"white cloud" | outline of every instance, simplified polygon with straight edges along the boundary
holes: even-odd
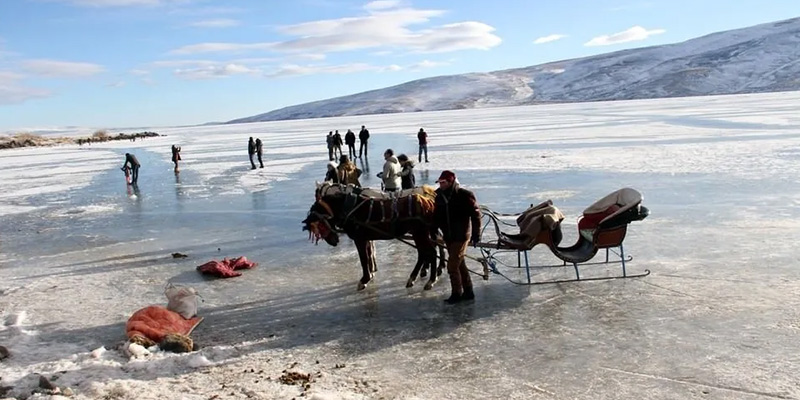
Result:
[[[561,34],[551,34],[551,35],[540,37],[534,40],[533,43],[536,44],[542,44],[551,42],[559,40],[567,37],[567,35]]]
[[[117,82],[112,82],[107,84],[106,86],[109,87],[113,88],[117,88],[125,86],[126,82],[122,81],[115,81]]]
[[[50,97],[52,94],[48,90],[37,88],[27,87],[18,82],[23,79],[23,75],[8,71],[0,71],[0,105],[5,105],[18,104],[33,99]]]
[[[91,63],[73,62],[62,61],[42,59],[36,60],[27,60],[22,62],[27,72],[44,77],[86,77],[95,75],[101,73],[105,70],[103,66]]]
[[[472,21],[458,22],[425,29],[412,29],[411,26],[427,23],[433,18],[445,14],[444,10],[427,10],[408,8],[385,10],[384,9],[375,9],[364,16],[306,22],[280,27],[279,32],[296,38],[281,42],[241,44],[233,43],[203,43],[186,46],[173,50],[172,54],[186,54],[264,50],[279,51],[292,53],[297,52],[324,53],[376,48],[402,49],[424,53],[436,53],[472,49],[488,49],[499,45],[502,40],[493,33],[495,29],[491,26],[480,22]]]
[[[423,61],[413,64],[406,68],[413,71],[418,71],[424,69],[434,68],[451,64],[448,62],[437,61],[423,60]]]
[[[367,3],[364,7],[364,9],[370,11],[375,11],[388,9],[393,8],[400,6],[402,2],[398,0],[378,0]]]
[[[191,7],[181,7],[169,10],[168,13],[170,14],[194,16],[205,16],[209,15],[214,16],[218,16],[224,14],[235,14],[244,12],[245,10],[241,8],[222,6],[195,6]]]
[[[155,68],[175,68],[196,67],[211,66],[223,64],[217,61],[203,60],[166,60],[164,61],[156,61],[149,64],[151,66]]]
[[[209,43],[203,43],[185,46],[171,51],[172,54],[182,54],[180,55],[192,54],[222,52],[240,52],[258,50],[268,50],[274,47],[275,43],[253,43],[249,44],[231,43],[218,43],[211,42]]]
[[[200,79],[208,79],[221,78],[234,75],[251,74],[257,74],[261,72],[257,69],[253,69],[243,65],[230,63],[232,64],[220,65],[214,65],[202,67],[185,69],[176,69],[174,72],[175,75],[185,79],[197,80]]]
[[[644,40],[653,35],[665,33],[665,29],[658,29],[648,30],[640,26],[635,26],[623,32],[599,36],[592,39],[584,44],[586,46],[602,46]]]
[[[215,19],[199,21],[194,22],[189,24],[189,26],[203,28],[221,28],[232,27],[240,25],[240,21],[233,19],[224,19]]]
[[[129,71],[130,74],[136,76],[146,76],[150,74],[150,71],[146,70],[138,69],[134,69]]]
[[[322,74],[345,74],[370,71],[375,72],[398,71],[403,69],[399,65],[377,66],[364,63],[349,63],[351,64],[329,65],[310,65],[304,66],[293,64],[285,65],[265,74],[268,77],[281,77]]]

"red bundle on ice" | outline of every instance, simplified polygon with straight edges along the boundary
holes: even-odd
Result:
[[[245,269],[252,269],[258,264],[250,261],[244,256],[231,259],[226,258],[221,261],[213,260],[197,267],[197,270],[202,273],[223,278],[236,277],[242,275],[242,274],[236,270]]]

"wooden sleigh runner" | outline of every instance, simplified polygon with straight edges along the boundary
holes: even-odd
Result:
[[[504,277],[513,283],[532,285],[582,281],[617,279],[641,277],[649,275],[649,270],[633,274],[628,273],[626,263],[632,261],[633,257],[625,254],[623,243],[627,233],[628,226],[631,222],[643,220],[649,215],[649,210],[641,204],[643,198],[640,192],[630,188],[623,188],[606,196],[585,209],[578,223],[578,239],[574,245],[567,247],[560,247],[562,239],[561,223],[565,217],[553,204],[550,200],[534,206],[519,214],[503,214],[495,212],[486,207],[482,207],[483,217],[486,221],[482,228],[482,237],[486,237],[487,230],[492,227],[496,238],[478,243],[476,247],[481,251],[482,257],[476,259],[483,265],[483,278],[487,280],[490,272]],[[531,270],[564,267],[572,264],[576,277],[572,279],[531,280]],[[544,244],[563,263],[554,265],[530,266],[528,254],[538,244]],[[621,275],[581,278],[580,266],[614,264],[621,263]],[[511,279],[500,271],[501,266],[512,268],[525,268],[527,280],[522,282]],[[500,261],[498,255],[517,252],[517,266],[510,265]],[[520,228],[520,233],[505,233],[500,226],[515,226]],[[605,250],[605,261],[592,261],[600,250]],[[502,217],[516,217],[516,225],[505,221]]]

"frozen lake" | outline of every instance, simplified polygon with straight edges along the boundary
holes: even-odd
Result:
[[[137,399],[294,398],[303,390],[276,381],[284,369],[320,374],[305,397],[321,399],[633,399],[799,399],[800,273],[793,238],[800,236],[800,147],[800,93],[788,93],[486,109],[179,128],[151,128],[167,137],[85,146],[0,151],[0,307],[5,324],[0,329],[0,341],[13,355],[0,364],[0,386],[13,386],[12,394],[30,393],[41,373],[74,390],[79,398]],[[577,240],[576,220],[585,207],[612,191],[627,186],[642,191],[651,217],[631,225],[624,246],[635,258],[628,271],[652,270],[646,278],[527,287],[514,285],[497,276],[475,281],[475,303],[445,306],[450,287],[446,275],[432,291],[403,287],[417,255],[402,243],[377,242],[379,272],[366,291],[355,292],[360,270],[355,249],[347,239],[337,247],[310,244],[300,222],[313,202],[314,181],[324,178],[327,159],[324,137],[332,129],[357,131],[363,123],[371,132],[369,163],[362,184],[376,187],[385,147],[416,158],[416,132],[423,126],[430,136],[430,162],[416,166],[417,182],[431,184],[443,169],[455,170],[463,186],[474,191],[480,203],[500,212],[521,212],[529,204],[551,199],[566,215],[564,245]],[[167,281],[194,286],[205,298],[199,309],[205,320],[192,335],[203,349],[190,355],[155,354],[144,360],[129,360],[113,347],[124,341],[124,322],[137,308],[164,303],[163,288]],[[193,268],[209,260],[244,255],[261,264],[241,277],[225,280],[204,280]],[[137,192],[126,187],[120,170],[126,152],[134,152],[143,164]],[[250,170],[245,148],[249,135],[265,142],[265,169]],[[172,144],[183,146],[181,174],[173,175],[169,152]],[[552,264],[558,260],[544,247],[534,249],[533,262]],[[617,271],[617,266],[582,269],[585,276],[602,276]],[[548,277],[571,277],[572,268],[547,272]],[[96,359],[87,353],[102,345],[111,350]],[[172,259],[173,251],[190,255],[185,259]]]

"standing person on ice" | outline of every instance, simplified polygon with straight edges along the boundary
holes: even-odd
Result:
[[[181,159],[180,153],[181,149],[180,147],[173,145],[172,146],[172,161],[174,164],[174,173],[179,173],[179,167],[178,163]]]
[[[451,284],[451,296],[444,301],[448,304],[453,304],[474,299],[474,293],[471,279],[464,259],[468,242],[475,246],[480,240],[481,214],[476,198],[471,191],[461,188],[453,172],[447,170],[442,172],[437,182],[440,186],[436,191],[434,218],[434,229],[440,229],[448,252],[447,268]]]
[[[256,150],[256,146],[253,137],[249,137],[248,148],[248,153],[251,164],[251,169],[256,169],[255,163],[254,162],[253,157],[255,154]]]
[[[334,135],[333,136],[334,154],[334,158],[340,157],[343,155],[342,152],[342,147],[343,143],[341,134],[336,130]],[[337,154],[338,151],[338,156]]]
[[[422,161],[422,155],[424,150],[425,158],[425,162],[428,163],[428,149],[427,145],[428,141],[428,134],[421,127],[417,135],[418,139],[419,147],[418,157],[420,164]]]
[[[357,158],[357,154],[355,148],[356,139],[355,134],[349,128],[345,136],[345,143],[348,147],[348,152],[349,152],[348,156],[351,160]]]
[[[263,151],[263,144],[260,138],[257,138],[255,142],[256,148],[257,159],[258,159],[260,166],[260,168],[264,168],[262,159]]]
[[[401,167],[401,190],[412,189],[415,187],[415,176],[413,170],[414,166],[414,162],[408,158],[405,154],[402,154],[397,157]]]
[[[362,150],[364,156],[368,157],[367,150],[368,152],[368,142],[370,135],[369,131],[362,124],[361,130],[359,134],[360,145],[359,152],[359,158],[363,157],[362,156]]]
[[[327,150],[328,148],[329,161],[334,161],[334,155],[333,151],[334,147],[334,142],[333,131],[330,131],[326,138]]]
[[[387,149],[384,154],[385,162],[382,172],[378,176],[382,179],[384,186],[384,190],[388,192],[395,192],[401,189],[401,168],[398,159],[395,157],[392,149]]]

